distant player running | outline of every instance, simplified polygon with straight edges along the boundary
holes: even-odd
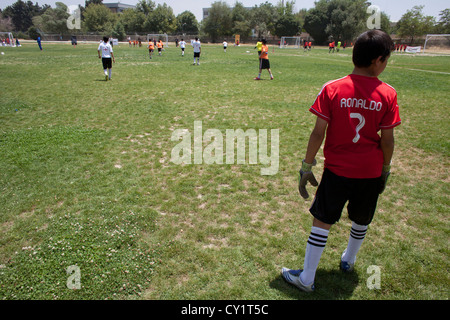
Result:
[[[185,51],[186,43],[183,38],[182,38],[180,42],[179,43],[181,50],[181,55],[184,56]]]
[[[101,42],[98,48],[98,55],[99,59],[102,59],[102,63],[104,71],[105,77],[105,81],[110,80],[111,80],[112,74],[112,62],[116,63],[115,62],[115,60],[112,47],[111,46],[108,42],[108,37],[103,37],[103,42]]]
[[[313,292],[315,275],[322,253],[326,245],[331,226],[339,221],[344,207],[348,201],[347,209],[349,217],[352,222],[348,244],[341,257],[340,267],[345,273],[353,270],[357,255],[374,215],[379,195],[384,191],[390,172],[391,159],[394,151],[394,128],[401,123],[396,90],[378,79],[386,66],[394,45],[389,35],[376,29],[365,32],[357,38],[353,52],[354,69],[351,74],[343,78],[325,83],[310,110],[317,117],[315,126],[310,136],[305,156],[299,174],[299,193],[305,199],[309,197],[306,187],[308,181],[317,187],[317,182],[311,170],[326,134],[325,145],[323,151],[325,158],[323,175],[310,210],[314,218],[310,234],[306,246],[303,270],[282,269],[282,276],[289,283],[306,292]]]
[[[162,40],[159,40],[156,45],[157,45],[158,53],[159,56],[163,55],[162,54],[163,44]]]
[[[150,40],[147,47],[149,51],[149,58],[152,59],[152,57],[154,50],[154,42],[151,40]]]

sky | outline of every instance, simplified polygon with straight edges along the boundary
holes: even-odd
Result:
[[[384,12],[389,16],[391,21],[398,21],[405,12],[418,5],[424,5],[423,14],[436,17],[437,22],[439,19],[439,13],[446,8],[450,8],[450,4],[448,0],[369,0],[373,5],[377,5]],[[200,23],[202,19],[202,8],[210,7],[212,3],[219,0],[152,0],[157,4],[161,4],[165,3],[173,9],[175,16],[186,10],[192,12]],[[246,7],[252,7],[267,2],[277,5],[282,0],[238,0]],[[305,8],[308,9],[313,8],[315,0],[295,0],[295,11]],[[73,5],[80,5],[84,6],[85,0],[59,0],[68,6]],[[58,0],[30,0],[34,3],[41,5],[47,4],[53,7]],[[18,0],[1,0],[0,8],[2,9],[16,2]],[[139,0],[120,0],[121,3],[133,5],[137,4]],[[236,2],[236,0],[222,0],[232,7]],[[103,3],[112,3],[119,2],[118,0],[103,0]]]

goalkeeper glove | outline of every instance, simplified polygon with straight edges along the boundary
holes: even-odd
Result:
[[[299,172],[299,191],[301,196],[305,199],[309,198],[309,195],[306,189],[306,185],[308,181],[314,186],[315,186],[319,185],[314,175],[311,170],[312,166],[316,165],[316,161],[315,158],[312,164],[310,164],[306,163],[303,159],[302,164],[302,166]]]
[[[380,189],[379,194],[383,193],[383,192],[385,189],[389,175],[390,175],[390,165],[383,165],[383,167],[381,177]]]

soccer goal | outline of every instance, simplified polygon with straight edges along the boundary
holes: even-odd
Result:
[[[299,37],[286,37],[282,36],[280,42],[280,48],[284,49],[287,48],[296,49],[300,48],[301,42],[301,38]]]
[[[0,32],[0,45],[3,46],[8,46],[15,47],[16,45],[14,39],[14,38],[11,32]]]
[[[166,34],[147,34],[147,42],[149,42],[151,40],[159,41],[160,39],[163,42],[164,46],[164,47],[168,47],[169,42],[168,41],[168,35]]]
[[[427,34],[425,40],[423,51],[424,54],[427,47],[427,43],[429,47],[434,45],[435,46],[444,46],[448,47],[450,44],[450,34]]]

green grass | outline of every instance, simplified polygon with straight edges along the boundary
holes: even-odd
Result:
[[[271,49],[269,55],[275,80],[269,81],[267,72],[262,74],[263,81],[254,81],[258,66],[254,46],[230,47],[225,55],[220,45],[204,45],[200,66],[193,66],[191,48],[182,58],[179,49],[171,47],[149,61],[146,48],[115,47],[116,63],[113,67],[113,80],[105,82],[95,45],[80,44],[76,49],[68,45],[44,43],[44,51],[40,52],[35,44],[25,44],[20,48],[1,48],[6,53],[0,57],[0,232],[0,298],[5,299],[254,299],[281,300],[312,299],[449,299],[449,118],[450,56],[392,54],[388,69],[379,77],[396,88],[403,122],[396,130],[396,146],[392,172],[387,189],[380,199],[377,212],[358,257],[356,272],[350,275],[339,273],[338,262],[347,242],[350,224],[345,212],[340,222],[333,227],[316,276],[316,293],[305,294],[286,284],[279,275],[281,267],[301,267],[312,220],[308,210],[311,203],[300,198],[297,189],[297,174],[315,118],[308,110],[324,83],[352,72],[351,50],[331,55],[322,47],[312,51]],[[261,176],[262,164],[204,164],[178,165],[171,162],[171,150],[179,142],[170,140],[175,129],[187,129],[193,134],[195,121],[202,121],[203,130],[218,129],[225,135],[226,129],[280,129],[279,171],[273,176]],[[81,273],[81,290],[67,289],[67,267],[77,265]],[[371,264],[381,268],[381,289],[370,290],[366,285]],[[316,177],[323,167],[323,155],[319,153]]]

